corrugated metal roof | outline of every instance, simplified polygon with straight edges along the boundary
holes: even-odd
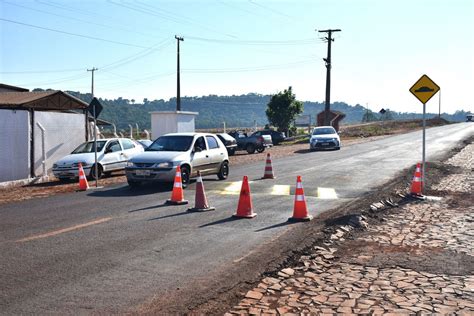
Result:
[[[14,91],[25,92],[29,91],[28,89],[15,86],[13,86],[5,84],[0,83],[0,89],[2,89]]]
[[[40,92],[6,92],[0,93],[0,108],[30,109],[43,110],[61,110],[84,109],[89,105],[81,100],[62,91],[42,91]]]

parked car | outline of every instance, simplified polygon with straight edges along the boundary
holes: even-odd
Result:
[[[273,146],[272,139],[271,141],[271,136],[267,135],[257,135],[254,133],[249,136],[248,137],[246,133],[238,131],[235,131],[228,133],[237,140],[237,150],[246,150],[249,154],[253,154],[256,151],[260,153],[264,151],[265,148]]]
[[[216,134],[225,146],[229,155],[231,156],[235,154],[235,152],[237,149],[237,142],[235,138],[230,135],[226,133],[220,133]]]
[[[228,154],[225,146],[216,135],[204,133],[170,133],[162,136],[155,140],[144,152],[130,159],[125,169],[128,183],[132,188],[143,183],[162,182],[173,182],[175,177],[177,166],[180,166],[182,182],[184,188],[189,184],[190,179],[197,176],[197,171],[200,171],[202,176],[209,175],[216,175],[221,180],[227,179],[229,172],[229,163]]]
[[[254,134],[259,135],[270,135],[272,140],[273,145],[277,145],[279,144],[286,139],[285,133],[272,130],[262,130],[254,133]]]
[[[321,126],[319,127],[315,127],[312,132],[310,136],[310,150],[323,149],[334,149],[339,150],[341,146],[340,138],[338,134],[335,129],[331,126]]]
[[[137,142],[145,149],[149,147],[153,142],[153,141],[146,139],[139,139],[141,140],[136,140],[136,142]]]
[[[105,174],[109,174],[114,171],[124,170],[128,159],[144,151],[143,147],[131,139],[123,138],[111,138],[109,139],[97,139],[97,146],[98,178]],[[95,164],[94,141],[89,141],[80,145],[71,153],[53,164],[53,173],[58,180],[73,179],[78,178],[78,168],[80,162],[84,170],[85,175],[95,179]]]

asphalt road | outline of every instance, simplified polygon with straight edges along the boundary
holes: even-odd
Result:
[[[294,156],[273,160],[274,180],[262,180],[265,162],[232,167],[228,181],[218,181],[213,177],[204,178],[207,198],[216,211],[203,213],[190,213],[185,211],[194,203],[194,184],[185,191],[185,197],[190,200],[190,205],[168,206],[162,205],[170,196],[169,188],[148,187],[133,191],[124,185],[15,203],[0,206],[0,315],[22,314],[109,313],[130,311],[158,296],[180,288],[185,288],[200,280],[213,277],[252,254],[259,245],[276,239],[301,223],[288,225],[287,220],[292,214],[296,176],[301,174],[310,213],[316,215],[355,199],[387,182],[397,173],[421,160],[421,131],[364,143],[344,147],[339,151],[317,152],[303,151]],[[474,134],[474,123],[462,123],[427,129],[427,158],[432,160],[459,144],[461,140]],[[235,220],[230,217],[236,211],[240,187],[239,183],[244,175],[249,176],[254,210],[257,214],[256,218]]]

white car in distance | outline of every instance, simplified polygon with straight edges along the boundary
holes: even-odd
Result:
[[[340,136],[335,129],[331,126],[320,126],[314,128],[310,136],[310,151],[321,149],[334,149],[339,150],[341,146]]]

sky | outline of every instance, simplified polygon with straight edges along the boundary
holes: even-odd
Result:
[[[383,108],[399,112],[422,113],[423,105],[408,90],[425,73],[442,89],[427,104],[427,111],[437,113],[440,102],[442,112],[453,113],[457,110],[474,111],[471,92],[474,87],[474,1],[470,0],[257,0],[177,0],[173,1],[147,0],[0,0],[0,83],[32,89],[37,88],[70,91],[91,92],[91,68],[99,68],[94,73],[94,93],[96,97],[111,99],[120,97],[142,103],[143,99],[168,99],[176,96],[177,46],[176,35],[185,39],[180,42],[181,96],[197,97],[209,95],[274,94],[291,86],[298,100],[325,102],[326,68],[323,59],[327,57],[327,34],[318,30],[341,29],[332,36],[331,102],[338,101],[366,106],[374,112]]]

